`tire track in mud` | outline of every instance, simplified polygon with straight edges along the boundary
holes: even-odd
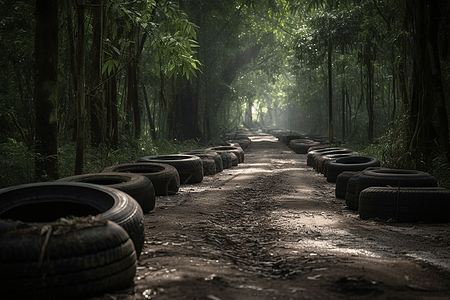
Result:
[[[301,257],[293,257],[289,258],[276,254],[275,248],[283,233],[273,226],[272,212],[279,206],[275,198],[293,191],[285,187],[286,172],[278,172],[270,175],[261,175],[254,180],[250,187],[240,188],[231,192],[223,209],[213,214],[203,213],[210,216],[206,222],[197,226],[197,230],[201,232],[208,244],[215,248],[214,255],[222,257],[232,261],[238,268],[252,273],[256,273],[264,277],[275,278],[287,278],[303,271],[301,262],[305,259]]]

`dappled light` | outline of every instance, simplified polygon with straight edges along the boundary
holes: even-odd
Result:
[[[0,260],[0,294],[9,299],[55,299],[63,296],[95,300],[190,299],[224,300],[229,299],[443,299],[448,296],[450,261],[450,124],[449,120],[450,70],[450,0],[382,0],[319,1],[297,0],[134,0],[20,1],[4,0],[0,6]],[[95,208],[104,195],[113,195],[107,210]],[[110,263],[116,252],[127,256]],[[102,239],[118,241],[111,248]],[[65,244],[64,235],[76,237]],[[77,226],[87,221],[97,226]]]

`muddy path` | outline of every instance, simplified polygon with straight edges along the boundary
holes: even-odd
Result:
[[[139,262],[134,286],[126,290],[91,299],[194,299],[198,300],[255,299],[450,299],[450,224],[392,223],[376,220],[360,220],[356,212],[346,209],[345,201],[334,197],[334,184],[327,183],[325,178],[306,165],[306,155],[296,154],[273,137],[262,133],[255,133],[250,137],[253,142],[251,149],[246,150],[244,163],[213,176],[207,176],[201,184],[184,185],[176,196],[158,197],[156,209],[145,216],[146,240]]]

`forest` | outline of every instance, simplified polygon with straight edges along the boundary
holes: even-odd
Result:
[[[31,182],[56,180],[61,177],[98,171],[111,164],[135,161],[140,156],[173,153],[219,143],[226,133],[243,127],[259,129],[276,128],[329,137],[329,142],[345,144],[364,154],[377,156],[388,167],[423,170],[435,175],[442,186],[450,186],[449,110],[447,104],[450,92],[450,2],[443,0],[168,0],[46,0],[26,1],[0,0],[0,169],[0,188]]]

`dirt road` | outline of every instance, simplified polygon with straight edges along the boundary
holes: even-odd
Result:
[[[193,300],[268,299],[450,299],[450,224],[390,223],[374,220],[360,220],[356,213],[345,208],[345,201],[334,197],[334,184],[327,183],[325,178],[306,165],[306,155],[296,154],[273,137],[262,133],[253,133],[253,148],[246,150],[244,163],[213,176],[206,176],[201,184],[183,185],[178,195],[157,198],[157,208],[146,216],[146,241],[139,262],[134,286],[126,290],[92,299],[189,299]]]

